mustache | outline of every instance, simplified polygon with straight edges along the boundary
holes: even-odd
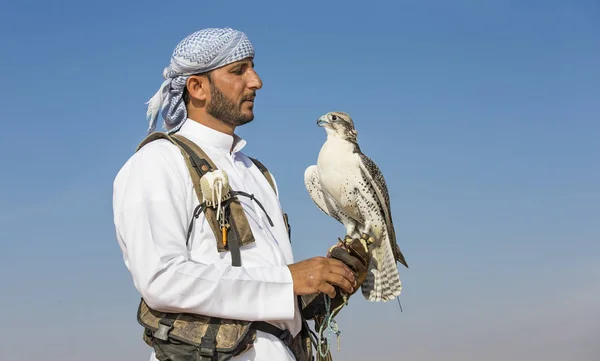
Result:
[[[244,97],[243,97],[242,101],[254,101],[254,100],[256,97],[256,93],[254,92],[250,94]]]

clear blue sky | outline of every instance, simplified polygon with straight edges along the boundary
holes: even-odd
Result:
[[[600,261],[600,4],[596,1],[370,1],[234,2],[164,1],[45,2],[23,0],[0,4],[0,68],[2,72],[2,113],[0,199],[0,310],[0,360],[147,360],[150,350],[143,344],[135,316],[138,297],[121,257],[114,233],[111,199],[113,177],[146,133],[145,102],[158,90],[173,47],[187,34],[204,27],[232,27],[246,32],[256,47],[256,68],[265,83],[256,100],[256,120],[238,131],[248,142],[246,153],[262,160],[275,174],[293,226],[293,245],[296,259],[322,255],[344,230],[316,209],[302,183],[304,169],[314,163],[326,134],[315,123],[317,117],[330,110],[343,110],[354,116],[362,149],[379,164],[387,179],[399,241],[411,269],[401,269],[404,288],[401,314],[397,303],[371,304],[356,296],[340,317],[342,351],[333,353],[336,360],[495,360],[596,361],[600,354]],[[366,345],[376,345],[371,354]]]

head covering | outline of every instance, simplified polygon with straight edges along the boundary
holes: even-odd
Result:
[[[152,132],[155,128],[159,111],[161,110],[164,121],[164,126],[170,133],[178,130],[187,118],[186,107],[182,97],[188,77],[193,74],[197,74],[207,72],[245,58],[254,56],[254,49],[248,38],[243,32],[228,28],[209,28],[200,30],[189,35],[180,42],[175,48],[171,58],[170,65],[164,69],[163,74],[165,80],[158,91],[146,104],[148,104],[147,117],[150,119],[148,133]]]

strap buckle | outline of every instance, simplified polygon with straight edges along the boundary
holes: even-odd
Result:
[[[293,338],[289,330],[285,329],[279,336],[279,339],[283,341],[288,347],[292,344],[293,340]]]
[[[159,324],[157,330],[153,333],[153,337],[154,337],[163,341],[167,341],[169,332],[171,331],[173,327],[174,319],[167,318],[163,318],[159,320]]]
[[[202,338],[199,350],[200,355],[204,357],[205,358],[212,359],[215,353],[216,339],[210,335],[206,335]]]

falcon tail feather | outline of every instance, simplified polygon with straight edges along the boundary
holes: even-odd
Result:
[[[388,301],[393,299],[400,295],[402,291],[402,285],[397,267],[395,254],[388,240],[387,232],[384,232],[382,241],[379,246],[373,249],[373,260],[369,267],[369,273],[361,288],[364,297],[370,301]]]

